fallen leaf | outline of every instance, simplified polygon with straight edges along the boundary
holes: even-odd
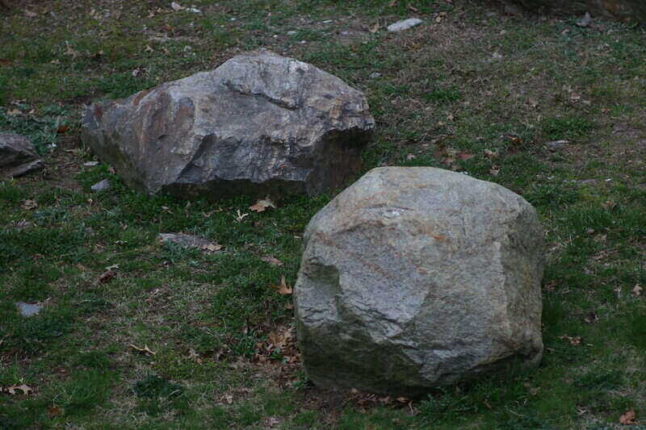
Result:
[[[8,115],[13,116],[21,115],[23,113],[18,109],[11,109],[7,111],[7,113]]]
[[[185,9],[186,8],[182,6],[176,2],[172,2],[171,4],[171,8],[175,11],[180,11]]]
[[[373,24],[375,25],[370,26],[369,30],[371,34],[372,33],[376,33],[380,28],[380,24],[378,23]]]
[[[29,200],[23,200],[21,207],[26,210],[32,210],[37,208],[38,206],[37,202],[34,200],[27,199]]]
[[[0,66],[8,66],[12,64],[13,62],[13,61],[8,59],[2,58],[0,58]]]
[[[583,339],[579,336],[574,336],[574,337],[566,335],[565,335],[558,337],[561,339],[569,342],[571,345],[576,346],[582,345],[582,343]]]
[[[34,18],[38,16],[38,14],[32,11],[25,9],[24,12],[25,17]]]
[[[282,276],[280,285],[272,287],[276,289],[279,294],[284,295],[290,295],[294,292],[293,291],[292,287],[288,286],[286,282],[285,276]]]
[[[25,384],[20,384],[22,385],[15,385],[7,387],[5,390],[8,394],[13,395],[31,395],[33,392],[32,388]],[[18,392],[20,391],[21,393]]]
[[[619,422],[624,425],[635,425],[636,423],[636,413],[634,409],[631,409],[622,414],[619,419]]]
[[[638,297],[642,295],[643,289],[639,284],[636,284],[632,290],[632,294],[636,297]]]
[[[57,132],[59,134],[63,134],[69,131],[70,129],[70,127],[66,125],[62,125],[58,127]]]
[[[144,347],[139,347],[133,344],[129,344],[130,348],[137,352],[145,355],[154,356],[156,353],[151,350],[150,349],[147,345],[144,345]]]
[[[264,198],[266,199],[261,199],[257,201],[254,205],[250,206],[249,209],[258,213],[266,211],[269,208],[276,208],[275,204],[268,198]]]
[[[115,271],[110,269],[105,272],[101,275],[100,276],[98,280],[100,283],[105,284],[110,282],[118,275]]]
[[[203,250],[209,252],[215,252],[220,251],[223,247],[222,245],[218,244],[210,243],[200,248]]]
[[[246,213],[241,213],[241,211],[239,210],[237,210],[236,217],[235,217],[237,222],[242,222],[244,219],[246,217],[250,214]]]
[[[80,55],[80,52],[74,49],[70,46],[68,42],[64,42],[66,43],[66,49],[64,53],[64,55],[72,56],[73,60],[74,59]]]
[[[585,316],[584,321],[589,324],[591,324],[597,322],[599,319],[598,315],[596,312],[592,311]]]
[[[48,417],[50,418],[54,418],[62,415],[63,414],[63,410],[57,406],[52,406],[48,408]]]
[[[501,168],[500,166],[494,165],[496,166],[491,166],[493,167],[489,170],[489,174],[493,176],[498,176],[499,173]]]
[[[493,151],[486,149],[485,148],[484,153],[485,157],[489,159],[493,159],[498,158],[499,155],[498,152]]]
[[[273,417],[266,417],[264,421],[266,428],[273,428],[281,423],[281,421],[279,418]]]
[[[474,157],[475,156],[471,153],[465,152],[461,152],[457,154],[458,158],[462,160],[468,160]]]
[[[265,256],[261,258],[261,260],[270,264],[270,265],[277,266],[283,266],[283,262],[276,258],[272,256]]]

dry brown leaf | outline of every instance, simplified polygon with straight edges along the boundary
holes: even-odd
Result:
[[[258,213],[266,211],[269,208],[276,208],[275,204],[268,198],[264,198],[266,199],[261,199],[257,201],[254,205],[250,206],[249,209]]]
[[[151,350],[150,349],[147,345],[144,345],[144,347],[139,347],[133,344],[129,344],[130,348],[137,352],[145,355],[154,356],[156,353]]]
[[[210,243],[210,244],[203,246],[201,249],[208,252],[215,252],[220,251],[223,247],[222,245],[218,244]]]
[[[22,385],[14,385],[7,387],[4,391],[11,395],[31,395],[33,392],[32,388],[25,384],[20,384]]]
[[[457,155],[460,160],[468,160],[474,157],[475,156],[471,153],[467,152],[461,152],[457,154]]]
[[[245,217],[249,216],[249,214],[247,213],[241,213],[241,212],[238,208],[235,218],[237,222],[241,222],[243,221]]]
[[[496,166],[491,166],[493,167],[489,170],[489,174],[493,176],[498,176],[499,173],[501,168],[499,167],[501,166],[494,165]]]
[[[113,270],[110,269],[105,272],[99,276],[98,281],[101,283],[105,284],[111,282],[117,275],[117,273]]]
[[[272,256],[265,256],[261,258],[261,260],[270,264],[270,265],[277,266],[283,266],[283,262],[276,258]]]
[[[631,409],[622,414],[619,419],[619,422],[624,425],[633,425],[637,424],[636,419],[636,413],[634,409]]]
[[[583,340],[582,337],[578,336],[572,336],[564,335],[559,337],[560,339],[568,341],[571,345],[576,346],[582,345]]]
[[[37,208],[38,206],[37,202],[34,200],[24,200],[21,205],[22,209],[28,210],[32,210]]]
[[[286,281],[285,276],[282,276],[280,285],[272,287],[276,289],[279,294],[284,295],[290,295],[294,292],[291,286],[287,285]]]
[[[23,114],[22,113],[19,109],[15,109],[15,108],[7,111],[7,114],[11,116],[15,116]]]
[[[632,290],[632,294],[636,297],[638,297],[642,295],[643,289],[639,284],[636,284]]]
[[[74,49],[70,46],[68,42],[66,42],[66,49],[64,53],[64,55],[66,55],[70,56],[74,59],[76,59],[80,54],[80,52]]]
[[[489,159],[493,159],[498,158],[499,155],[498,152],[493,151],[486,149],[485,148],[484,153],[485,157]]]
[[[378,23],[376,23],[369,27],[369,29],[370,33],[374,33],[378,32],[380,28],[380,24]]]
[[[63,410],[60,407],[56,406],[52,406],[48,408],[48,417],[50,418],[54,418],[62,415],[63,414]]]
[[[25,9],[24,12],[25,17],[34,18],[38,16],[38,14],[32,11]]]

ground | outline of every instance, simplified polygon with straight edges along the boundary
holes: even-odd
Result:
[[[577,17],[531,17],[463,1],[195,0],[191,2],[103,0],[22,2],[0,18],[0,130],[24,133],[33,139],[49,166],[43,173],[0,183],[0,428],[152,429],[163,428],[402,429],[613,429],[631,423],[646,429],[646,305],[644,301],[646,237],[646,33],[636,26],[597,20],[584,29],[576,25]],[[329,393],[309,385],[293,343],[293,317],[289,289],[296,279],[305,223],[332,197],[278,199],[276,208],[254,213],[251,199],[188,203],[161,196],[149,197],[128,189],[106,164],[83,165],[95,159],[79,140],[80,115],[85,102],[125,96],[158,83],[217,66],[237,52],[263,47],[315,64],[365,92],[377,122],[376,137],[364,155],[364,170],[381,165],[422,165],[449,168],[509,187],[535,205],[548,232],[548,262],[543,284],[545,357],[537,370],[493,377],[435,391],[422,399],[390,399],[358,393]],[[222,252],[206,252],[159,244],[159,232],[195,233],[223,246]],[[396,35],[386,32],[385,25],[412,16],[423,18],[424,24]],[[20,301],[45,305],[39,315],[23,318],[15,305]],[[109,191],[92,193],[89,186],[107,177],[114,185]]]

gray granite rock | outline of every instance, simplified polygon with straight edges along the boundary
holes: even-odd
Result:
[[[423,23],[422,19],[416,18],[408,18],[410,19],[401,20],[387,26],[387,30],[390,32],[397,32],[404,31]]]
[[[5,177],[18,177],[43,168],[44,164],[38,155],[30,139],[24,136],[12,133],[0,133],[0,178]]]
[[[421,167],[387,167],[372,170],[340,194],[312,218],[305,232],[305,249],[294,293],[298,338],[308,376],[319,386],[354,388],[380,393],[413,396],[425,393],[429,388],[472,378],[484,372],[499,371],[509,363],[538,364],[542,354],[540,287],[544,257],[543,232],[533,207],[521,197],[499,185],[441,169]]]
[[[186,198],[200,195],[215,198],[242,193],[256,195],[295,193],[317,194],[340,186],[355,174],[360,166],[360,151],[370,138],[374,123],[363,94],[347,85],[338,78],[311,65],[264,51],[234,57],[212,71],[203,72],[138,93],[124,100],[95,104],[87,108],[83,121],[83,141],[104,161],[112,165],[127,183],[151,194],[164,191]]]

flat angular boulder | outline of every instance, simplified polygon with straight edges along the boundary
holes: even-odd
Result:
[[[313,195],[339,187],[356,173],[360,165],[360,151],[370,138],[375,123],[363,94],[347,85],[340,79],[309,64],[264,51],[234,57],[212,71],[204,72],[138,93],[126,99],[95,104],[88,107],[83,120],[83,141],[104,161],[112,165],[127,183],[150,194],[166,192],[182,197],[205,196],[215,198],[243,193],[254,195],[297,193]]]
[[[541,314],[542,306],[540,289],[544,260],[544,236],[534,208],[520,196],[497,184],[474,179],[462,174],[428,167],[386,167],[372,170],[340,194],[312,218],[305,232],[305,249],[294,293],[297,334],[307,373],[316,385],[331,388],[354,388],[378,393],[411,396],[421,395],[433,387],[454,383],[507,368],[509,364],[535,366],[542,357]]]
[[[12,133],[0,133],[0,178],[9,178],[18,177],[43,168],[44,164],[38,155],[33,144],[30,139],[24,136]]]

